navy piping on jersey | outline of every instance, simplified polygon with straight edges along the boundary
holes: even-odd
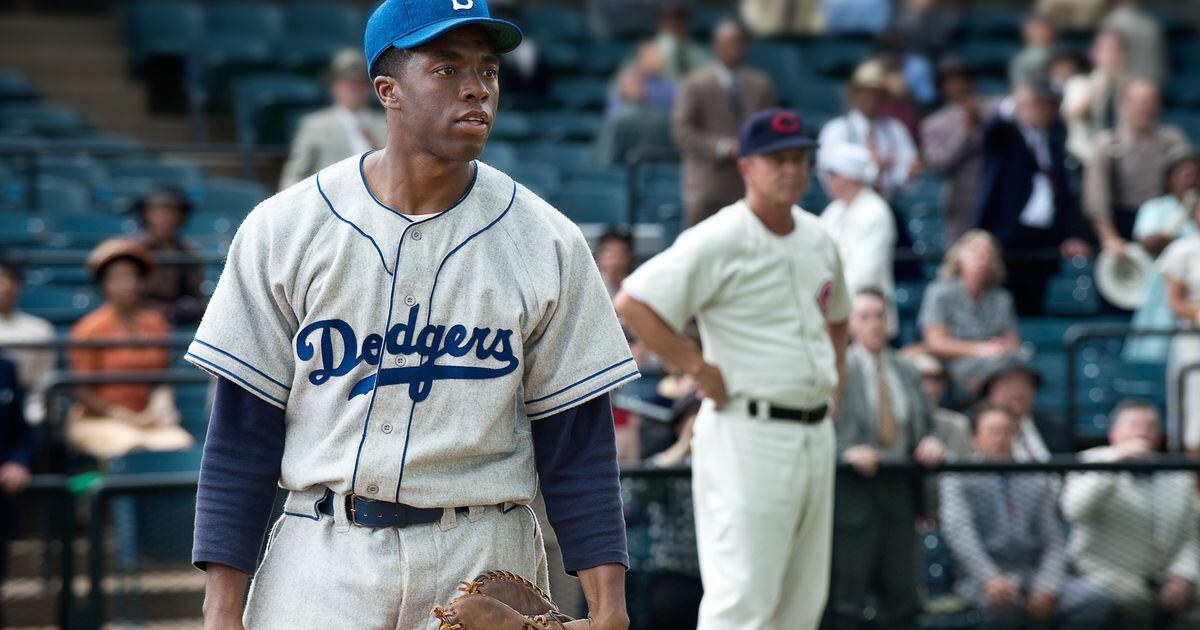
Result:
[[[363,188],[374,202],[381,207],[395,214],[410,223],[413,223],[413,219],[397,210],[396,210],[385,204],[375,196],[373,192],[367,184],[365,176],[364,165],[366,157],[373,153],[377,152],[377,150],[371,150],[364,153],[360,158],[358,167]],[[478,176],[478,162],[473,162],[473,172],[471,181],[468,187],[461,197],[448,209],[443,212],[448,212],[460,205],[474,189]]]
[[[320,179],[321,172],[319,171],[316,175],[315,179],[318,191],[335,217],[349,225],[361,235],[371,242],[378,254],[382,265],[386,273],[390,275],[394,275],[392,271],[387,268],[385,259],[379,246],[373,238],[355,224],[338,213],[330,200],[323,190]]]
[[[599,392],[601,392],[625,381],[638,376],[640,372],[635,371],[599,387],[570,401],[561,404],[551,409],[527,416],[530,418],[542,417],[571,406],[581,401],[585,400]]]
[[[509,202],[504,211],[483,228],[472,234],[446,254],[438,266],[427,303],[426,314],[426,325],[428,326],[433,308],[433,301],[441,271],[450,258],[477,236],[488,230],[497,224],[508,214],[515,202],[515,197],[517,190],[514,180],[512,194]],[[407,424],[404,446],[402,452],[402,459],[394,501],[398,503],[406,462],[407,453],[416,403],[410,408],[410,413]]]
[[[588,381],[602,374],[634,360],[631,356],[610,366],[602,369],[584,378],[558,390],[552,393],[533,400],[524,401],[525,405],[534,404],[556,396]]]
[[[261,371],[251,364],[228,352],[216,346],[199,339],[195,337],[194,341],[202,345],[220,353],[234,360],[283,389],[290,391],[291,387]]]
[[[316,521],[320,520],[321,515],[317,506],[327,497],[323,494],[322,496],[313,501],[313,515],[284,511],[283,514],[285,515],[305,518]]]
[[[246,380],[222,367],[189,352],[185,353],[185,357],[199,362],[219,372],[223,375],[238,382],[267,399],[276,403],[282,407],[287,403],[267,393]]]

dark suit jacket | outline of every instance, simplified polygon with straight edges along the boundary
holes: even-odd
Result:
[[[996,116],[985,125],[983,144],[983,164],[972,226],[983,229],[993,234],[1003,246],[1013,244],[1020,228],[1019,217],[1032,193],[1034,177],[1040,170],[1036,159],[1017,125],[1013,121]],[[1055,245],[1071,237],[1081,235],[1082,225],[1077,200],[1069,188],[1066,167],[1066,129],[1061,123],[1055,123],[1049,131],[1048,141],[1052,164],[1049,175],[1054,191],[1055,215],[1048,234]]]
[[[32,436],[24,417],[24,393],[18,381],[15,364],[7,358],[0,358],[0,464],[12,462],[18,463],[28,468],[32,466],[33,452],[33,443]]]
[[[717,160],[717,146],[722,139],[733,139],[735,144],[742,123],[751,115],[776,103],[774,90],[770,78],[764,73],[744,67],[735,71],[741,106],[736,110],[718,78],[715,68],[709,67],[695,72],[684,79],[680,86],[671,120],[673,138],[683,157],[683,197],[690,213],[700,212],[709,214],[740,199],[744,192],[744,186],[734,160]]]

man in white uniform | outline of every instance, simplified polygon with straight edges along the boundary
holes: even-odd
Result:
[[[837,411],[850,303],[836,246],[818,220],[795,205],[808,183],[810,150],[817,145],[805,135],[798,113],[770,108],[753,116],[741,129],[739,169],[746,183],[747,197],[683,233],[671,248],[649,261],[626,280],[615,304],[626,325],[647,347],[698,382],[705,399],[693,432],[693,487],[700,566],[705,591],[700,610],[699,630],[795,630],[817,627],[827,596],[830,564],[835,446],[831,416]],[[703,354],[679,332],[692,316],[699,320]]]

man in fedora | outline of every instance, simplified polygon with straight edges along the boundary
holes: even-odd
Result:
[[[292,146],[291,153],[282,171],[280,188],[284,189],[308,177],[319,170],[352,155],[359,154],[382,147],[386,140],[386,122],[383,114],[371,109],[369,105],[372,94],[365,60],[362,53],[355,49],[346,49],[335,55],[326,74],[332,105],[301,118]]]

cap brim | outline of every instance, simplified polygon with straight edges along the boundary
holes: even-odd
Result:
[[[407,34],[391,43],[392,47],[399,49],[406,49],[419,46],[452,30],[471,25],[480,25],[486,30],[496,46],[496,53],[501,54],[510,52],[519,46],[523,39],[523,34],[520,28],[509,22],[499,19],[483,17],[463,17],[448,19],[433,23]]]
[[[764,155],[792,149],[809,149],[818,147],[819,143],[812,139],[805,136],[798,136],[781,139],[758,148],[751,152],[742,151],[741,156],[746,157],[758,155]]]

